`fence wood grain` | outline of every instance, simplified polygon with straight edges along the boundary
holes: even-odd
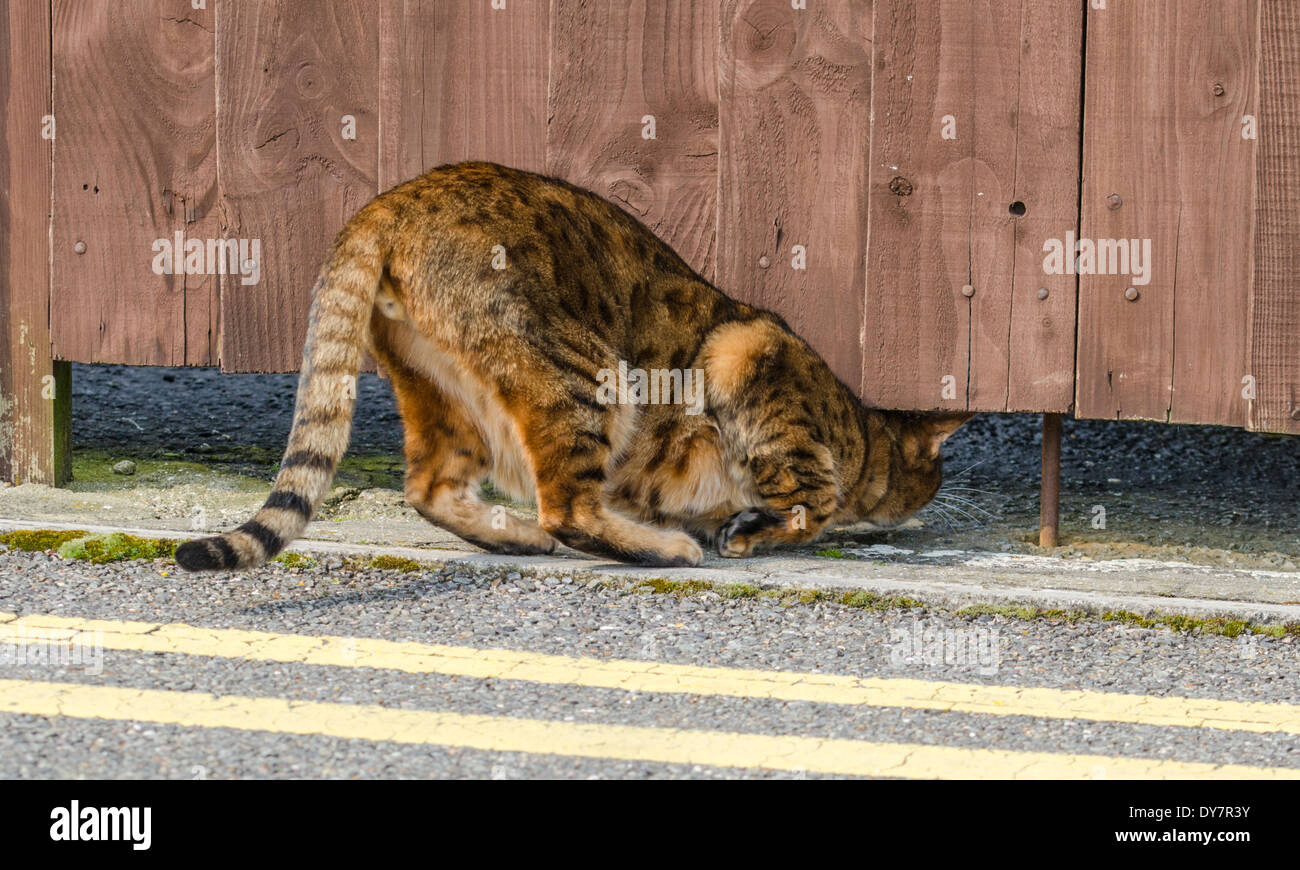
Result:
[[[1064,240],[1066,232],[1078,229],[1080,155],[1082,110],[1079,96],[1082,72],[1083,9],[1081,4],[1051,4],[1023,0],[1016,61],[1019,72],[1015,100],[991,110],[1013,120],[1016,155],[1011,202],[995,204],[1005,212],[1015,203],[1023,204],[1026,213],[1014,219],[1014,261],[1006,336],[1001,339],[1007,347],[1006,397],[1000,409],[1010,411],[1066,411],[1073,408],[1077,282],[1074,275],[1046,273],[1044,243],[1048,239]]]
[[[213,364],[218,338],[218,281],[210,274],[154,274],[156,239],[209,238],[216,234],[216,132],[213,64],[215,11],[193,9],[189,0],[167,0],[146,4],[90,3],[77,0],[53,0],[54,111],[57,121],[55,156],[51,326],[54,356],[82,361],[156,365]]]
[[[1177,29],[1166,24],[1154,4],[1130,4],[1087,15],[1087,87],[1084,98],[1086,139],[1082,190],[1081,235],[1089,240],[1151,240],[1150,284],[1135,286],[1130,275],[1095,274],[1079,276],[1077,415],[1089,417],[1165,419],[1169,411],[1174,332],[1173,288],[1179,217],[1177,202],[1164,194],[1175,187],[1176,163],[1162,159],[1166,148],[1174,148],[1167,126],[1151,124],[1168,96]],[[1130,285],[1137,291],[1133,299],[1126,298]]]
[[[1265,1],[1261,3],[1259,69],[1259,135],[1257,156],[1254,282],[1250,302],[1249,364],[1259,387],[1248,424],[1253,429],[1300,434],[1300,163],[1300,10],[1295,5]]]
[[[1163,0],[1115,7],[1088,15],[1088,89],[1086,94],[1082,237],[1093,240],[1128,240],[1129,254],[1150,239],[1149,283],[1122,273],[1080,275],[1078,415],[1244,425],[1249,407],[1241,392],[1247,369],[1248,299],[1254,271],[1252,223],[1255,143],[1242,137],[1242,119],[1255,102],[1256,4],[1251,0],[1236,3],[1226,15],[1221,3]]]
[[[240,275],[225,275],[222,284],[222,366],[228,371],[284,371],[297,369],[301,356],[311,289],[337,229],[377,192],[379,74],[377,16],[364,0],[337,0],[321,5],[269,0],[253,4],[221,3],[216,65],[221,91],[219,114],[223,236],[261,240],[260,282],[246,285]],[[345,138],[345,115],[355,119],[355,139]]]
[[[1175,258],[1173,367],[1171,377],[1170,422],[1212,422],[1244,427],[1251,404],[1243,397],[1243,378],[1248,372],[1249,298],[1254,276],[1254,217],[1257,142],[1243,137],[1242,119],[1257,107],[1258,3],[1254,0],[1237,0],[1226,15],[1222,3],[1203,0],[1198,3],[1177,3],[1177,23],[1184,42],[1178,45],[1173,68],[1179,77],[1168,84],[1167,95],[1173,98],[1173,138],[1177,145],[1177,187],[1164,195],[1178,200],[1181,213]],[[1164,160],[1173,162],[1175,155],[1166,153]]]
[[[959,8],[947,15],[937,0],[915,4],[898,0],[881,0],[875,6],[873,108],[870,179],[871,233],[863,321],[864,359],[861,377],[862,396],[870,404],[885,407],[966,407],[970,304],[959,289],[970,281],[969,240],[972,162],[967,158],[969,137],[961,135],[973,116],[969,43],[963,32],[969,25],[969,13]],[[945,114],[956,123],[956,140],[940,135]],[[934,52],[930,48],[955,39],[952,51]],[[946,386],[952,398],[942,397]]]
[[[1016,198],[1018,134],[1017,100],[1019,92],[1022,2],[995,0],[961,3],[968,15],[967,44],[953,44],[951,51],[969,50],[970,78],[962,83],[969,94],[970,114],[959,118],[959,141],[966,141],[965,157],[970,161],[969,227],[968,240],[969,281],[973,293],[968,302],[967,390],[964,407],[971,409],[1004,410],[1009,386],[1011,342],[1009,332],[1013,304],[1017,222],[1009,210]],[[946,18],[957,4],[950,3],[941,12]]]
[[[725,0],[721,7],[719,60],[720,124],[718,250],[718,284],[736,297],[781,312],[794,330],[820,352],[840,379],[856,387],[862,372],[861,328],[866,277],[868,159],[870,147],[872,4],[863,0],[794,9],[788,0]],[[796,268],[796,245],[804,248],[806,268]]]
[[[1075,229],[1077,196],[1073,190],[1078,166],[1079,10],[1058,4],[886,0],[876,5],[874,118],[871,169],[871,238],[865,308],[862,392],[867,402],[885,407],[964,408],[975,410],[1068,410],[1072,397],[1074,278],[1043,276],[1043,240]],[[1052,76],[1040,75],[1043,64],[1052,64]]]
[[[0,480],[12,483],[64,484],[70,476],[68,429],[71,389],[68,363],[51,360],[49,326],[49,249],[52,141],[44,135],[51,112],[50,13],[48,4],[12,3],[0,7],[0,190],[0,333],[5,343],[0,348]]]
[[[383,0],[379,6],[382,74],[382,125],[381,188],[385,189],[438,165],[470,159],[487,160],[534,171],[543,171],[546,159],[547,72],[549,61],[550,0],[509,0],[504,9],[494,9],[491,3],[441,0]]]
[[[634,214],[708,279],[714,278],[717,224],[718,142],[716,51],[718,43],[718,4],[675,0],[555,0],[546,172],[592,189]]]

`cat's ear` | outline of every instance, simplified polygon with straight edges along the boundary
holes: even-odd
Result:
[[[974,416],[974,414],[965,412],[950,412],[927,415],[920,419],[923,435],[923,441],[928,447],[928,455],[933,459],[938,458],[941,446],[958,428]]]

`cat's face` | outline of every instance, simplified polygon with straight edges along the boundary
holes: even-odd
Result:
[[[973,415],[964,413],[902,416],[895,427],[891,427],[891,444],[877,444],[872,450],[890,449],[888,481],[883,493],[863,504],[862,519],[882,528],[896,526],[917,512],[933,499],[942,481],[941,444]]]

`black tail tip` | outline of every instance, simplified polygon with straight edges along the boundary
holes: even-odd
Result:
[[[220,552],[215,548],[208,545],[208,538],[186,542],[178,547],[175,554],[175,560],[183,568],[190,571],[208,571],[219,570],[223,568]]]

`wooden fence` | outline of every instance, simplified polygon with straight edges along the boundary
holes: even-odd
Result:
[[[1300,5],[1279,0],[405,0],[10,0],[0,44],[5,129],[0,147],[0,303],[13,319],[3,389],[13,447],[0,461],[9,478],[47,478],[56,406],[32,385],[60,379],[58,360],[155,365],[221,365],[225,371],[284,371],[298,366],[311,284],[334,231],[373,194],[439,163],[478,157],[545,172],[588,186],[633,212],[729,294],[778,310],[869,403],[889,407],[1073,413],[1080,417],[1157,419],[1300,432]],[[157,274],[157,241],[259,239],[259,281],[236,274]],[[1075,262],[1079,238],[1110,256]],[[51,201],[49,262],[41,232]],[[46,114],[57,120],[57,135],[41,136]]]

